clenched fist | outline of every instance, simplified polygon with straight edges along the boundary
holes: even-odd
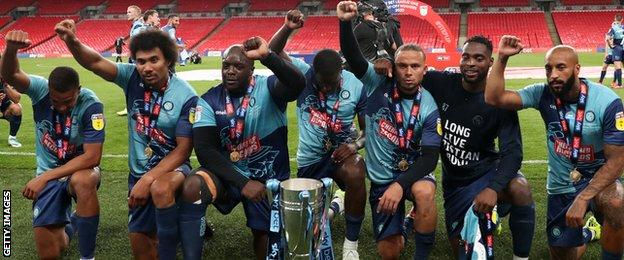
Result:
[[[338,3],[337,8],[337,17],[342,21],[350,21],[357,17],[358,13],[357,9],[357,5],[355,2],[351,1],[342,1]]]
[[[513,36],[509,35],[505,35],[500,39],[498,51],[499,57],[500,58],[507,58],[511,56],[513,56],[521,52],[524,46],[523,45],[520,39],[520,38]]]
[[[304,15],[298,10],[291,10],[287,13],[284,24],[288,29],[295,30],[303,27],[304,23]]]
[[[262,38],[257,36],[247,39],[243,44],[244,51],[247,58],[251,60],[260,60],[266,58],[270,54],[267,42]]]
[[[5,40],[7,45],[7,48],[12,48],[16,50],[29,47],[32,43],[29,37],[28,33],[20,30],[9,31],[5,36]]]
[[[64,41],[66,42],[75,38],[76,28],[76,26],[74,20],[70,19],[66,19],[58,23],[55,27],[55,31],[59,37],[60,38]]]

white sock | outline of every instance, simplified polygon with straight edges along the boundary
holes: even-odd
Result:
[[[519,257],[515,255],[514,254],[512,259],[515,260],[527,260],[530,258],[526,257]]]

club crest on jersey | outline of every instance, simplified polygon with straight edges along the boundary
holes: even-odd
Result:
[[[168,101],[166,101],[163,105],[164,110],[169,111],[170,111],[174,108],[174,104],[172,102]]]
[[[190,123],[193,124],[195,123],[196,113],[196,108],[190,108],[189,111],[189,116],[188,118]]]
[[[349,98],[350,98],[350,92],[347,90],[342,90],[340,94],[340,97],[345,100]]]
[[[594,122],[595,120],[595,113],[592,111],[588,111],[585,116],[585,118],[587,121],[588,122]]]
[[[91,122],[93,129],[99,131],[103,130],[104,126],[104,118],[103,114],[99,113],[97,114],[95,114],[91,115]]]
[[[624,112],[621,111],[615,114],[615,123],[616,129],[620,131],[624,131]]]

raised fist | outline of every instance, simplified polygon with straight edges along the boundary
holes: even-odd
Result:
[[[270,54],[267,42],[262,38],[257,36],[247,39],[243,44],[244,51],[247,58],[251,60],[260,60],[266,58]]]
[[[20,49],[29,47],[32,43],[29,37],[28,33],[20,30],[9,31],[5,36],[5,40],[7,45],[7,48],[13,48],[17,50]]]
[[[337,17],[342,21],[350,21],[357,17],[358,13],[357,9],[357,5],[355,2],[351,1],[342,1],[338,3],[337,8]]]
[[[292,30],[298,29],[303,27],[304,23],[304,15],[298,10],[289,10],[287,14],[284,22],[285,26]]]
[[[509,35],[505,35],[500,39],[498,51],[499,57],[503,57],[504,58],[508,57],[513,56],[521,52],[524,46],[519,38],[514,36]]]
[[[55,31],[60,38],[64,41],[67,41],[75,38],[76,26],[74,20],[70,19],[66,19],[58,23],[55,27]]]

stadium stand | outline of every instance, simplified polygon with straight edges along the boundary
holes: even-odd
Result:
[[[66,1],[61,5],[58,0],[39,0],[36,5],[38,10],[37,9],[37,14],[42,15],[56,15],[73,14],[77,14],[79,11],[87,6],[95,5],[99,5],[103,3],[103,0],[94,0],[72,1]]]
[[[10,11],[17,7],[22,6],[30,6],[36,1],[32,0],[3,0],[5,1],[0,1],[0,15],[2,15],[6,14]]]
[[[340,1],[341,0],[325,0],[323,3],[323,9],[328,10],[335,10],[337,5]]]
[[[108,0],[108,6],[104,13],[107,14],[125,14],[129,5],[136,5],[140,7],[142,11],[153,8],[157,5],[162,4],[167,4],[171,2],[171,0],[136,0],[131,2],[124,0]],[[212,1],[214,0],[209,0]]]
[[[564,12],[558,11],[553,11],[552,13],[556,28],[563,44],[567,44],[579,48],[588,48],[593,51],[598,47],[604,47],[604,39],[605,35],[609,29],[616,13],[620,13],[622,12],[610,11],[588,11],[572,12],[568,11]]]
[[[561,3],[564,5],[609,5],[613,4],[613,1],[611,0],[561,0]]]
[[[0,17],[0,28],[1,28],[7,24],[8,23],[12,21],[13,21],[13,19],[9,17]]]
[[[527,12],[517,13],[469,13],[468,18],[468,37],[475,35],[483,35],[489,38],[494,43],[498,43],[501,37],[506,34],[515,35],[521,38],[526,48],[530,48],[534,50],[543,50],[552,47],[553,43],[550,37],[543,12]],[[494,44],[495,49],[498,44]]]
[[[434,8],[448,8],[450,5],[449,0],[423,0],[420,2],[423,2],[429,5]]]
[[[404,44],[405,43],[409,42],[418,44],[425,49],[446,47],[438,34],[436,33],[435,28],[427,22],[419,18],[411,16],[401,15],[397,17],[401,22],[401,27],[400,29]],[[457,12],[452,14],[439,14],[448,25],[453,34],[458,38],[460,16]],[[452,45],[450,49],[455,49]]]
[[[525,6],[529,6],[529,0],[481,0],[479,3],[480,7],[506,7]]]
[[[233,1],[223,0],[197,1],[198,0],[178,0],[177,3],[177,9],[176,9],[178,13],[187,13],[210,12],[218,12],[222,10],[226,4]]]
[[[250,7],[248,11],[254,12],[255,11],[273,11],[278,10],[285,11],[295,9],[302,0],[285,0],[277,1],[257,0],[250,0]]]
[[[221,18],[190,19],[185,18],[181,18],[181,22],[180,26],[176,31],[176,37],[181,37],[185,43],[187,47],[191,47],[197,44],[201,39],[207,35],[212,31],[219,25],[223,19]],[[161,23],[162,26],[166,25],[166,23]]]
[[[223,50],[233,44],[241,43],[245,40],[253,36],[260,36],[268,41],[279,27],[283,24],[284,18],[282,17],[234,17],[217,32],[210,37],[207,41],[202,44],[197,49],[202,52],[206,50]]]
[[[3,37],[5,33],[11,30],[22,30],[28,32],[33,46],[40,44],[40,43],[53,37],[55,33],[54,30],[54,26],[59,22],[65,19],[73,19],[77,21],[80,18],[77,16],[64,16],[48,17],[37,16],[33,17],[23,17],[19,19],[14,23],[0,31],[0,36]],[[0,43],[0,49],[3,49],[6,44],[3,39]]]
[[[81,40],[84,43],[97,51],[102,52],[110,48],[118,37],[124,37],[128,35],[130,24],[127,20],[98,20],[94,19],[92,20],[84,20],[77,24],[77,35]],[[63,42],[57,37],[56,37],[39,45],[27,51],[30,53],[63,54],[70,54]]]
[[[308,17],[303,28],[299,30],[296,35],[294,35],[286,46],[286,50],[290,52],[311,52],[322,49],[327,48],[339,49],[339,39],[338,22],[334,16],[318,16],[314,17]]]

